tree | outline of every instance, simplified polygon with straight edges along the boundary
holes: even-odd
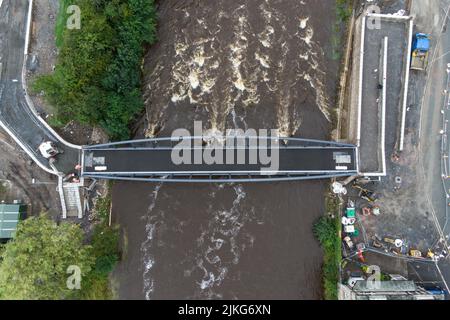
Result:
[[[130,138],[129,124],[144,108],[141,90],[141,68],[146,46],[156,41],[156,13],[154,0],[76,0],[75,4],[80,6],[82,14],[82,28],[78,30],[63,29],[63,24],[59,23],[57,30],[60,52],[54,74],[39,76],[32,86],[35,93],[42,92],[47,101],[55,107],[57,122],[64,124],[74,119],[87,125],[101,125],[113,140],[121,140]],[[65,11],[60,11],[58,21],[65,21],[66,17]],[[61,8],[65,8],[66,1],[62,1]]]
[[[80,227],[74,224],[64,223],[59,225],[49,219],[46,214],[39,217],[33,217],[19,223],[15,239],[5,245],[4,250],[1,254],[0,275],[0,299],[40,299],[44,300],[69,299],[76,298],[80,294],[79,290],[71,290],[67,288],[67,280],[70,275],[67,271],[68,267],[74,265],[79,267],[81,271],[81,279],[89,273],[94,263],[94,259],[90,254],[91,247],[83,244],[83,232]],[[83,280],[80,285],[83,286]]]

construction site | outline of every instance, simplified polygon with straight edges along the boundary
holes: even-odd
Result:
[[[445,34],[449,8],[425,5],[419,1],[366,1],[362,7],[355,9],[353,27],[351,31],[351,45],[345,98],[347,102],[341,111],[343,120],[340,127],[341,139],[359,146],[360,175],[333,184],[334,193],[339,194],[342,206],[342,246],[344,262],[342,269],[343,284],[347,284],[347,279],[367,279],[367,268],[372,265],[380,266],[384,280],[413,280],[417,287],[385,288],[382,295],[354,286],[352,298],[369,296],[385,298],[390,296],[389,290],[411,296],[420,295],[418,288],[425,288],[439,294],[448,292],[447,278],[448,241],[447,218],[448,201],[447,174],[443,171],[448,165],[446,132],[447,128],[446,111],[448,104],[448,67],[445,59],[435,60],[446,46]],[[346,287],[340,293],[345,296]]]

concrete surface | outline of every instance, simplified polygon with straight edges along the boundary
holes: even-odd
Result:
[[[402,89],[406,64],[407,46],[407,34],[408,26],[405,22],[381,20],[381,29],[372,29],[366,28],[365,37],[363,79],[363,94],[361,118],[361,142],[360,151],[361,157],[360,161],[361,168],[361,172],[368,173],[376,173],[382,171],[382,165],[383,157],[381,149],[382,135],[380,124],[382,120],[381,113],[381,108],[382,90],[377,87],[380,85],[380,76],[382,65],[381,61],[382,57],[382,44],[385,37],[388,37],[388,52],[386,100],[386,153],[391,155],[396,147],[397,142],[401,103]]]

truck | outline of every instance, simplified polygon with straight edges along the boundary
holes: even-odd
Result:
[[[414,70],[425,71],[427,68],[429,56],[430,47],[430,43],[431,43],[429,34],[421,33],[416,33],[413,38],[412,46],[411,69]]]

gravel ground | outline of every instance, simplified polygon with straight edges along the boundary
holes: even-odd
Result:
[[[406,243],[402,253],[406,253],[408,249],[419,249],[425,254],[429,248],[433,248],[439,238],[434,223],[432,215],[433,210],[424,188],[426,178],[419,174],[419,166],[418,131],[420,119],[417,108],[411,107],[407,117],[407,123],[405,141],[405,150],[400,154],[398,160],[393,157],[396,153],[399,138],[397,134],[399,123],[400,101],[396,101],[396,96],[393,91],[399,92],[398,88],[393,90],[394,85],[391,81],[388,90],[388,108],[386,132],[386,147],[387,177],[382,178],[381,182],[370,183],[366,187],[370,190],[376,192],[380,198],[376,205],[380,207],[381,215],[377,217],[359,215],[361,236],[355,240],[356,244],[364,242],[368,245],[373,245],[373,237],[380,239],[386,238],[401,239]],[[382,13],[392,13],[406,7],[408,1],[378,1],[378,3],[383,2]],[[418,92],[423,92],[417,84],[417,77],[423,77],[423,74],[412,74],[411,76],[409,104],[413,104],[414,100],[411,96]],[[356,191],[352,189],[349,195],[351,199],[355,201],[359,210],[364,207],[369,205],[366,201],[359,199]],[[392,67],[396,62],[392,59],[398,59],[391,53],[388,61]],[[384,246],[383,250],[392,251],[392,246],[381,241]]]
[[[0,130],[0,181],[6,188],[6,193],[0,193],[0,201],[11,202],[15,200],[19,200],[32,207],[29,213],[36,215],[44,211],[55,217],[59,217],[61,212],[59,200],[56,190],[56,181],[54,177],[43,171],[35,164],[29,158],[12,140],[3,130]],[[35,179],[35,184],[31,183],[33,178]]]

